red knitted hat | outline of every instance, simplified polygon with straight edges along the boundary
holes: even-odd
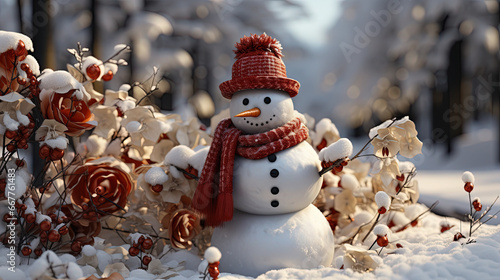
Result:
[[[277,40],[265,34],[259,35],[253,34],[249,37],[245,36],[239,40],[241,41],[235,44],[236,50],[234,50],[237,59],[232,68],[232,79],[221,83],[219,87],[223,96],[230,100],[235,92],[247,89],[273,89],[285,91],[292,97],[297,96],[300,86],[300,82],[286,77],[286,68],[282,60],[281,45]]]

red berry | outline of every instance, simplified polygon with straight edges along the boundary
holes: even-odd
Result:
[[[323,138],[321,142],[316,146],[317,150],[320,151],[327,146],[327,142],[325,138]]]
[[[15,51],[15,55],[19,57],[19,56],[23,56],[24,55],[26,51],[24,42],[20,40],[19,39],[17,47]]]
[[[396,193],[399,193],[401,189],[400,185],[398,184],[395,189]]]
[[[418,224],[418,220],[414,220],[411,222],[411,226],[413,227],[416,227]]]
[[[378,236],[376,241],[379,246],[382,247],[386,247],[389,243],[387,236]]]
[[[449,226],[441,226],[441,231],[440,229],[441,233],[442,233],[446,231],[451,229],[451,227]]]
[[[46,242],[48,237],[48,235],[46,231],[42,231],[41,233],[40,231],[40,239],[42,242]]]
[[[26,63],[22,63],[21,65],[21,69],[26,72],[28,68],[29,69],[30,68],[28,64]]]
[[[129,250],[129,254],[132,256],[137,256],[139,254],[140,250],[136,247],[130,247]]]
[[[39,150],[39,154],[40,158],[45,159],[50,156],[51,151],[50,147],[49,147],[46,145],[42,145]]]
[[[28,223],[33,223],[37,220],[36,219],[35,215],[30,213],[31,214],[27,214],[26,217],[27,218],[25,218]]]
[[[17,135],[17,131],[14,131],[8,130],[5,132],[5,136],[9,139],[12,139],[16,137]]]
[[[60,229],[59,227],[58,233],[59,231],[59,234],[64,235],[68,233],[69,232],[69,228],[68,230],[67,226],[63,225]]]
[[[32,253],[32,249],[27,246],[24,246],[21,251],[24,256],[28,256]]]
[[[389,149],[387,147],[383,147],[382,151],[382,155],[385,156],[389,156]]]
[[[338,173],[342,171],[343,170],[343,166],[341,165],[339,166],[335,166],[334,169],[336,173]]]
[[[102,76],[102,80],[107,81],[109,81],[113,79],[113,75],[114,75],[112,71],[110,69],[107,73]]]
[[[147,250],[148,250],[153,246],[153,242],[151,238],[146,238],[142,243],[142,247]]]
[[[467,192],[469,192],[469,193],[473,190],[474,186],[471,182],[467,182],[464,186],[464,190]]]
[[[344,166],[348,165],[349,161],[349,159],[347,158],[345,159],[341,162],[342,167],[343,166]]]
[[[34,252],[36,256],[41,256],[43,252],[44,251],[40,248],[36,248]]]
[[[24,161],[20,159],[16,159],[16,165],[19,167],[23,167],[24,165]]]
[[[58,148],[54,148],[50,154],[50,158],[52,161],[56,161],[61,159],[64,155],[64,150]]]
[[[400,243],[396,243],[396,247],[399,248],[403,248],[403,247]]]
[[[385,214],[387,211],[387,209],[383,206],[379,208],[378,211],[379,214]]]
[[[74,241],[71,245],[71,250],[78,253],[82,250],[82,245],[80,241]]]
[[[50,231],[48,236],[48,240],[52,242],[55,242],[59,241],[61,236],[58,231],[57,231],[53,229],[53,230]]]
[[[51,222],[47,221],[49,220],[45,220],[40,223],[40,227],[43,231],[47,231],[50,230],[51,226]]]
[[[146,255],[146,257],[145,255],[142,259],[142,263],[147,266],[151,261],[152,260],[151,256]]]
[[[457,241],[462,238],[466,238],[459,232],[455,234],[454,237],[453,241]]]
[[[138,244],[142,244],[143,243],[145,239],[144,235],[141,235],[138,240]]]
[[[482,207],[482,205],[479,201],[475,201],[472,203],[475,210],[476,211],[481,211]]]
[[[99,78],[101,71],[98,65],[94,64],[91,65],[86,68],[86,70],[87,76],[93,80],[95,80]]]
[[[152,190],[157,193],[160,193],[163,189],[163,185],[159,184],[152,186]]]

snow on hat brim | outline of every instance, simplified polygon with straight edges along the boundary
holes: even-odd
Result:
[[[224,98],[231,99],[234,93],[242,90],[251,89],[270,89],[281,90],[286,92],[292,97],[296,96],[299,92],[300,84],[299,82],[293,79],[285,77],[267,76],[247,76],[247,77],[232,79],[221,83],[219,87]]]

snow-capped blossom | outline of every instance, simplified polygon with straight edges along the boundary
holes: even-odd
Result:
[[[117,130],[119,125],[117,117],[119,116],[115,108],[110,106],[97,105],[97,107],[93,109],[94,118],[98,123],[93,132],[95,134],[105,139],[110,139],[113,134]]]
[[[315,130],[310,132],[313,147],[315,147],[319,151],[340,139],[338,130],[331,120],[326,118],[322,118],[315,126]]]
[[[163,184],[168,180],[168,176],[162,168],[158,167],[152,167],[146,172],[144,177],[145,181],[151,185]]]
[[[168,178],[164,183],[158,184],[153,185],[147,182],[145,178],[145,173],[139,175],[137,179],[137,186],[143,189],[147,199],[154,202],[161,202],[178,203],[183,195],[189,194],[191,192],[191,188],[188,181],[182,174],[174,168],[171,168],[170,171]]]
[[[83,100],[88,101],[90,98],[90,94],[86,91],[85,87],[68,72],[60,70],[56,71],[49,69],[45,69],[39,79],[40,83],[41,95],[51,95],[55,93],[60,94],[66,94],[71,91],[72,93],[72,97],[74,97],[78,100]]]
[[[475,178],[473,174],[469,171],[465,171],[462,175],[462,181],[465,183],[472,183],[472,185],[475,181]]]
[[[167,155],[165,156],[164,163],[167,165],[172,165],[183,169],[187,169],[189,164],[188,162],[189,162],[190,157],[194,155],[195,153],[193,150],[188,147],[184,145],[178,145],[171,149]]]
[[[108,144],[107,140],[97,135],[92,135],[85,141],[80,143],[77,147],[76,151],[79,155],[87,157],[97,157],[103,155]]]
[[[358,272],[369,272],[374,270],[377,268],[378,264],[372,257],[369,252],[364,249],[358,249],[353,246],[346,246],[348,249],[345,254],[343,259],[344,263],[344,269],[350,268],[351,269]]]
[[[21,61],[25,60],[28,54],[28,50],[33,50],[32,42],[30,38],[22,34],[13,32],[0,31],[0,90],[4,93],[8,93],[12,91],[16,91],[18,89],[19,85],[16,79],[11,82],[11,77],[15,77],[19,73],[15,63]]]
[[[319,152],[319,159],[322,161],[329,162],[333,162],[339,159],[350,157],[352,153],[353,149],[353,148],[352,144],[350,140],[346,138],[342,138],[340,139],[334,143],[323,149]]]
[[[104,104],[105,106],[116,107],[118,111],[118,116],[122,116],[127,111],[136,107],[136,99],[128,95],[128,91],[130,90],[131,86],[127,84],[122,84],[117,92],[109,89],[105,91],[105,95]]]
[[[83,91],[81,91],[69,84],[62,88],[68,91],[61,90],[59,93],[54,89],[43,89],[39,97],[41,102],[40,107],[42,114],[45,119],[53,119],[67,126],[68,129],[65,133],[70,136],[79,136],[87,130],[94,128],[98,123],[93,120],[94,116],[90,110],[84,95],[75,93]],[[49,79],[42,75],[44,78],[42,81]],[[83,86],[81,90],[86,92]],[[53,80],[52,76],[49,80]],[[80,86],[82,85],[77,82]]]
[[[482,205],[479,197],[475,197],[472,202],[473,207],[475,210],[476,211],[481,211],[482,207]]]
[[[374,227],[373,232],[377,237],[376,241],[379,246],[382,247],[386,247],[389,243],[387,235],[391,232],[387,225],[381,224],[379,224]]]
[[[195,147],[195,152],[193,155],[192,154],[188,160],[188,164],[198,171],[200,173],[203,168],[204,164],[209,151],[210,146],[199,146],[197,150]]]
[[[344,189],[348,189],[352,191],[353,191],[359,187],[359,182],[357,178],[354,175],[350,174],[345,174],[341,176],[340,184]]]
[[[379,214],[383,214],[387,212],[385,211],[388,211],[391,205],[391,199],[388,194],[382,191],[380,191],[376,193],[375,197],[375,201],[377,205]]]
[[[121,125],[126,128],[130,135],[132,144],[140,147],[144,145],[154,145],[158,140],[161,134],[161,126],[158,119],[154,118],[153,112],[147,107],[142,106],[132,109],[128,110],[125,114],[125,118],[121,121]]]
[[[30,55],[27,55],[25,59],[21,61],[18,62],[17,66],[17,70],[21,78],[27,78],[27,75],[25,71],[23,70],[22,69],[21,65],[26,64],[28,65],[30,70],[32,71],[33,75],[37,76],[40,75],[40,68],[38,63],[34,57]]]
[[[219,249],[215,247],[212,246],[207,249],[204,254],[204,258],[210,263],[212,263],[220,261],[222,255]]]
[[[462,180],[465,184],[464,186],[464,190],[469,193],[474,189],[474,183],[475,179],[473,174],[469,171],[467,171],[462,174]]]
[[[400,145],[399,140],[390,128],[382,128],[378,130],[378,135],[371,142],[374,147],[374,152],[377,157],[394,157],[400,150]]]
[[[3,112],[0,115],[0,125],[2,125],[11,131],[16,131],[20,125],[28,126],[30,122],[29,118],[27,116],[30,112],[35,106],[31,100],[25,98],[17,92],[11,92],[3,96],[0,96],[0,112]]]
[[[93,56],[87,56],[82,59],[82,61],[81,66],[78,62],[75,66],[77,68],[81,69],[87,80],[100,80],[100,79],[104,73],[105,68],[103,62]]]

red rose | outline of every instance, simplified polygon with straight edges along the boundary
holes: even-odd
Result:
[[[82,219],[90,221],[96,221],[103,217],[124,209],[127,202],[127,197],[131,192],[133,185],[130,175],[121,168],[109,162],[105,162],[101,158],[98,162],[92,161],[78,167],[71,172],[68,181],[68,187],[71,191],[71,198],[73,206],[76,211],[82,212]]]
[[[93,122],[94,116],[90,110],[86,101],[77,99],[73,94],[75,90],[73,89],[64,94],[54,93],[40,95],[42,116],[47,119],[53,119],[65,125],[68,129],[65,133],[69,136],[79,136],[84,133],[84,131],[94,128],[97,124],[94,120]]]

